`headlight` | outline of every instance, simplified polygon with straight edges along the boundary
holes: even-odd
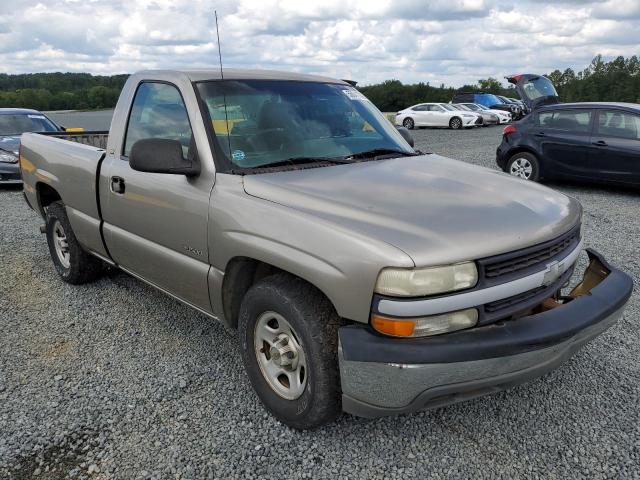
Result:
[[[386,268],[381,271],[376,282],[375,292],[383,295],[407,297],[423,296],[459,290],[472,287],[477,283],[478,276],[475,262],[466,262],[447,266],[411,269],[393,268]]]
[[[18,157],[11,153],[6,151],[0,151],[0,162],[7,163],[16,163],[18,159]]]
[[[371,324],[375,330],[386,335],[398,337],[418,337],[431,336],[460,330],[472,327],[476,325],[478,318],[478,310],[474,308],[443,314],[419,318],[401,319],[384,317],[376,314],[372,315]]]

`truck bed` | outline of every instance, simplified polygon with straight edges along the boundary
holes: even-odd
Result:
[[[100,231],[101,218],[98,196],[100,167],[105,156],[108,132],[54,132],[45,134],[39,133],[27,133],[22,135],[20,162],[25,194],[30,204],[44,215],[40,198],[55,192],[65,205],[69,219],[78,240],[85,248],[101,255],[106,255]]]
[[[101,149],[106,150],[109,133],[108,131],[90,131],[86,132],[44,132],[39,135],[45,135],[91,146]]]

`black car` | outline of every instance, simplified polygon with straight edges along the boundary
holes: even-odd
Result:
[[[25,132],[52,132],[63,130],[45,115],[39,111],[27,109],[7,108],[0,108],[0,185],[9,184],[22,184],[18,162],[20,141],[21,134]]]
[[[625,103],[553,103],[547,99],[540,102],[547,104],[537,107],[529,116],[504,128],[502,142],[497,151],[497,163],[505,172],[525,179],[537,181],[541,179],[582,179],[640,185],[640,105]]]

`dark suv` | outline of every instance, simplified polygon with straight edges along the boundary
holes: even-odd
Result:
[[[520,121],[505,128],[501,145],[497,149],[497,163],[505,172],[528,180],[553,179],[585,179],[609,182],[640,185],[640,105],[624,103],[559,103],[540,107]]]

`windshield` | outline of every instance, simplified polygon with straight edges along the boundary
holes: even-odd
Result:
[[[231,164],[243,168],[264,167],[297,159],[344,159],[366,152],[389,150],[401,154],[414,154],[413,150],[394,127],[371,102],[357,90],[349,85],[308,82],[265,80],[226,80],[197,83],[197,88],[203,102],[206,106],[211,120],[218,153],[226,157]]]
[[[456,104],[455,107],[459,110],[471,111],[472,109],[465,105],[460,104]]]
[[[483,105],[477,104],[469,104],[469,107],[476,110],[490,110],[489,108]]]
[[[33,114],[0,114],[0,136],[16,136],[28,132],[48,132],[57,131],[58,129],[54,124],[43,115],[35,113]]]
[[[446,104],[439,104],[447,110],[452,111],[454,111],[459,110],[453,106],[454,105]]]
[[[539,77],[535,77],[528,80],[522,85],[524,92],[529,99],[533,100],[542,97],[553,96],[557,97],[558,95],[551,81],[545,77],[541,76]]]

